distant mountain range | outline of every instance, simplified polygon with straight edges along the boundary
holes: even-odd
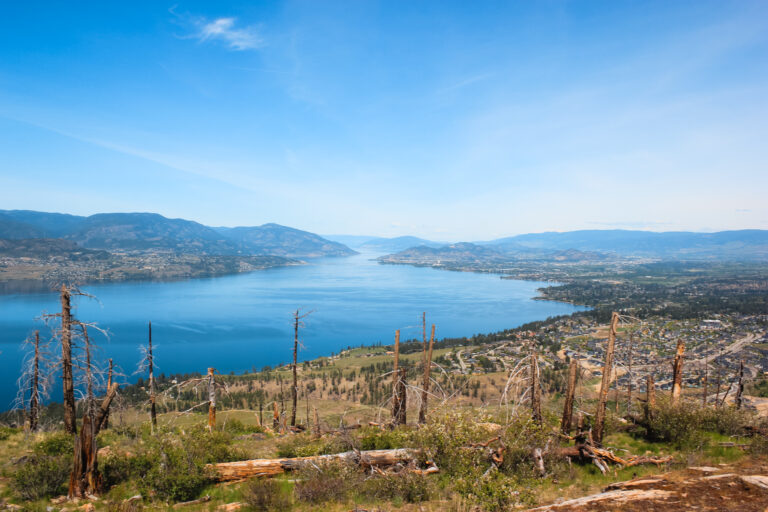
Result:
[[[345,244],[355,249],[359,249],[364,251],[381,252],[394,252],[418,246],[437,247],[448,245],[448,242],[438,242],[412,236],[402,236],[390,238],[382,237],[351,235],[326,235],[326,238]]]
[[[388,262],[431,264],[436,262],[474,265],[481,263],[491,264],[518,259],[563,262],[593,262],[616,258],[647,258],[659,260],[718,260],[743,261],[768,260],[768,230],[746,230],[711,233],[677,232],[655,232],[620,230],[586,230],[574,232],[526,234],[484,242],[450,244],[437,247],[422,245],[400,250],[379,259]]]
[[[348,256],[356,253],[343,244],[331,241],[312,233],[274,224],[253,227],[213,228],[185,219],[170,219],[154,213],[112,213],[98,214],[86,217],[65,214],[18,210],[0,210],[0,239],[59,239],[74,243],[83,248],[112,251],[170,251],[176,253],[219,255],[271,255],[289,258],[309,258],[329,256]]]
[[[768,259],[768,230],[741,230],[710,233],[682,232],[658,232],[623,230],[582,230],[567,232],[550,232],[521,235],[493,240],[484,244],[506,253],[525,252],[533,250],[548,251],[568,250],[591,251],[623,256],[686,260],[698,260],[717,259],[740,260]]]

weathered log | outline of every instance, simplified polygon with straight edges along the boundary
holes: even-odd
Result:
[[[415,462],[421,453],[419,450],[407,449],[392,449],[386,450],[351,451],[335,454],[293,458],[260,459],[222,463],[210,465],[215,472],[217,481],[236,481],[254,477],[271,476],[297,469],[310,462],[315,463],[333,461],[345,461],[367,467],[391,466],[395,464]]]
[[[611,510],[621,510],[618,505],[633,501],[642,501],[656,499],[660,499],[665,500],[674,496],[675,492],[662,490],[616,490],[565,501],[555,504],[530,509],[526,512],[544,512],[562,510],[574,510],[574,507],[587,507],[582,510],[591,510],[591,508],[599,504],[603,504]]]
[[[190,505],[205,503],[211,500],[211,499],[210,495],[206,495],[202,497],[201,498],[189,501],[177,503],[173,505],[173,508],[181,508]]]

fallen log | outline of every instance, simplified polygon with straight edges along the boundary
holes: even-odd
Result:
[[[243,480],[249,478],[276,475],[302,467],[306,463],[313,463],[335,461],[344,461],[367,467],[389,466],[401,463],[411,463],[416,461],[421,452],[416,449],[398,449],[357,451],[351,451],[335,454],[293,458],[259,459],[221,463],[209,465],[215,472],[215,479],[220,482]]]
[[[204,503],[205,503],[211,500],[211,499],[210,495],[206,495],[201,498],[189,501],[177,503],[173,505],[173,508],[181,508],[186,506],[199,504]]]
[[[610,461],[623,467],[631,467],[643,464],[652,464],[659,465],[667,463],[673,460],[672,456],[662,457],[634,456],[623,458],[617,456],[608,450],[596,447],[587,443],[562,448],[557,452],[560,457],[572,457],[587,460],[591,460],[604,474],[607,468],[606,461]]]
[[[675,496],[675,492],[662,490],[616,490],[565,501],[555,504],[530,509],[526,512],[542,512],[555,511],[563,509],[572,510],[573,507],[593,507],[599,504],[604,504],[612,509],[620,510],[619,505],[635,501],[662,500],[666,500]],[[589,510],[592,508],[587,508],[584,510]]]

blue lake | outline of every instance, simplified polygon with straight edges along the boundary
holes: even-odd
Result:
[[[582,308],[563,303],[531,300],[546,283],[504,280],[495,275],[446,271],[397,265],[378,265],[370,253],[351,257],[314,260],[305,266],[289,267],[216,278],[168,282],[134,282],[83,286],[83,290],[99,299],[77,298],[74,314],[83,321],[96,322],[109,332],[109,338],[97,337],[99,360],[111,357],[131,381],[140,357],[139,346],[147,343],[147,321],[152,321],[157,373],[203,372],[211,365],[224,374],[290,361],[293,337],[291,315],[297,308],[312,311],[299,335],[304,345],[299,358],[309,359],[360,344],[391,343],[398,328],[403,339],[421,337],[421,311],[427,311],[427,324],[436,323],[437,338],[466,336],[497,331],[556,315],[569,314]],[[56,313],[60,307],[57,293],[0,294],[0,410],[6,409],[14,398],[22,357],[21,341],[38,328],[43,339],[50,338],[50,330],[38,319],[43,312]],[[60,397],[60,385],[55,386],[54,398]]]

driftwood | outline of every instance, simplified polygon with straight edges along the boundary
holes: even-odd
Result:
[[[415,462],[421,453],[419,450],[407,449],[391,449],[385,450],[351,451],[335,454],[293,458],[260,459],[213,464],[209,465],[215,472],[217,481],[221,482],[232,481],[238,481],[254,477],[272,476],[300,468],[307,463],[319,463],[331,461],[344,461],[368,468]],[[420,471],[434,472],[429,469]]]

